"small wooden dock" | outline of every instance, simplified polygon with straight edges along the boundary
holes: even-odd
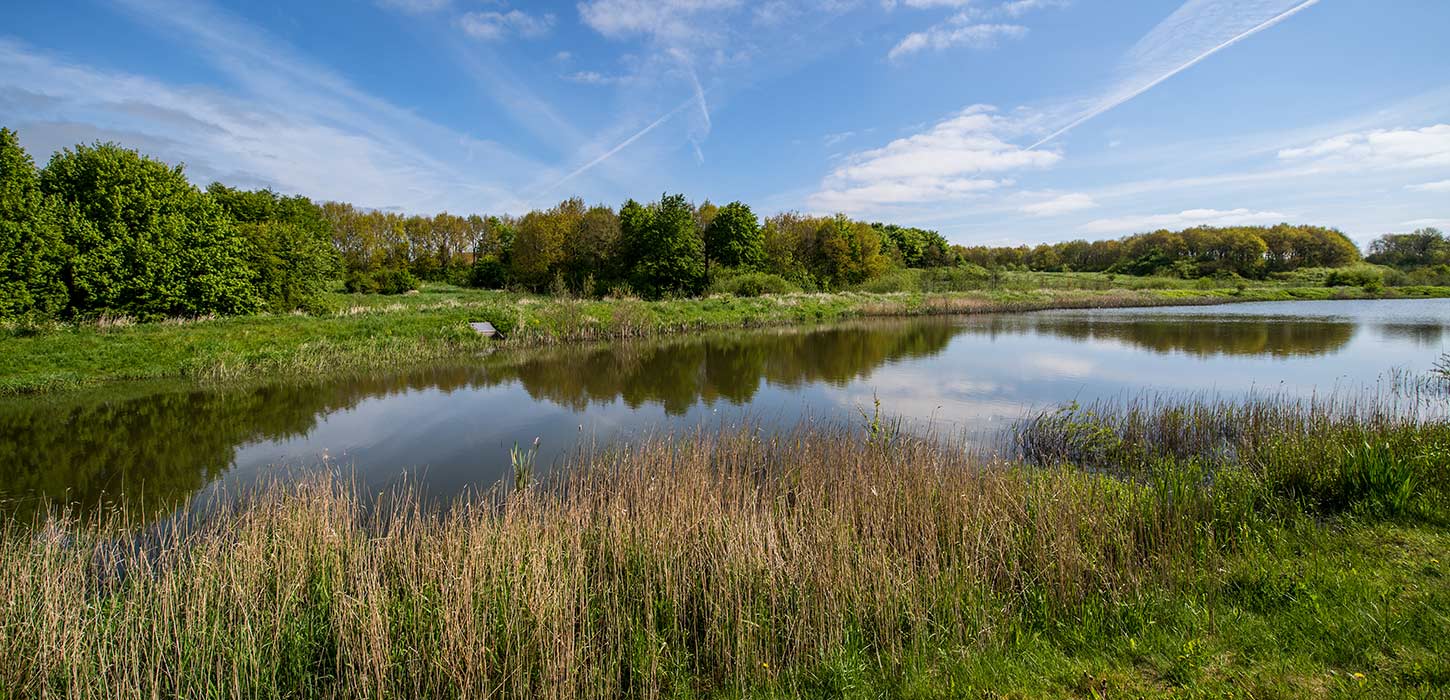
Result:
[[[473,322],[469,323],[470,328],[479,334],[488,338],[503,339],[502,334],[489,322],[485,321],[483,322]]]

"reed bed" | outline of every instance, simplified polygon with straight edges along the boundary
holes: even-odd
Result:
[[[1447,437],[1444,422],[1409,419],[1350,425],[1319,406],[1276,405],[1233,414],[1255,426],[1234,433],[1238,421],[1160,407],[1096,413],[1093,420],[1149,459],[1132,479],[1079,467],[1070,451],[1036,453],[1037,463],[984,463],[949,441],[898,433],[890,422],[871,421],[867,428],[810,423],[774,436],[748,426],[647,439],[632,446],[589,448],[535,481],[522,463],[518,481],[435,509],[410,493],[366,497],[345,479],[323,476],[267,486],[217,502],[196,526],[139,532],[124,512],[78,517],[58,513],[31,523],[9,522],[0,535],[0,697],[650,697],[710,694],[762,686],[791,688],[806,670],[847,649],[863,650],[880,664],[950,648],[963,655],[1086,619],[1215,568],[1265,514],[1287,460],[1244,460],[1276,433],[1288,454],[1306,454],[1335,427],[1354,430],[1335,444],[1385,444],[1389,460],[1414,465],[1413,500],[1427,497],[1436,465],[1421,452]],[[1023,428],[1043,441],[1075,424],[1058,415]]]

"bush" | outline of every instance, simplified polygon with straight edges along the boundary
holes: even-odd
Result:
[[[970,262],[956,267],[913,269],[897,268],[857,286],[856,290],[874,293],[909,292],[952,292],[978,290],[994,285],[994,273],[985,268]]]
[[[346,291],[350,293],[373,293],[389,295],[401,294],[417,289],[419,285],[418,281],[412,273],[405,269],[378,270],[368,272],[356,271],[349,272],[344,283]]]
[[[1355,267],[1331,270],[1325,278],[1324,287],[1339,287],[1360,286],[1368,289],[1382,287],[1384,283],[1384,274],[1375,268],[1363,267]]]
[[[756,297],[768,294],[781,294],[799,292],[801,288],[788,280],[778,275],[761,272],[745,272],[718,276],[709,289],[712,294],[729,294],[739,297]]]
[[[469,271],[468,286],[476,288],[495,289],[501,289],[506,285],[507,277],[507,267],[494,255],[484,255],[477,258]]]

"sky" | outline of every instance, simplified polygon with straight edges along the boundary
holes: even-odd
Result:
[[[746,201],[761,215],[794,210],[937,229],[953,243],[999,245],[1117,237],[1157,228],[1287,222],[1336,226],[1362,244],[1383,233],[1450,224],[1450,1],[1427,0],[586,0],[562,3],[509,0],[53,0],[13,4],[0,28],[0,124],[15,129],[38,163],[74,143],[114,141],[185,168],[198,186],[216,181],[407,213],[520,214],[573,196],[613,205],[681,191],[695,201]]]

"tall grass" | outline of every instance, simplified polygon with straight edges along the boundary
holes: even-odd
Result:
[[[1324,453],[1318,441],[1384,446],[1349,460],[1389,460],[1416,479],[1407,502],[1416,503],[1444,482],[1443,464],[1425,452],[1450,443],[1444,423],[1417,418],[1348,423],[1319,406],[1297,407],[1279,402],[1215,420],[1209,408],[1164,407],[1073,418],[1110,437],[1108,452],[1078,451],[1078,429],[1059,416],[1025,427],[1040,463],[983,463],[952,442],[900,433],[874,414],[865,429],[811,423],[771,436],[747,426],[645,440],[637,445],[582,449],[561,468],[435,509],[405,492],[383,500],[360,495],[344,480],[322,476],[236,495],[195,528],[137,534],[125,513],[8,523],[0,535],[0,695],[94,697],[582,697],[690,695],[797,682],[798,673],[854,649],[881,664],[945,649],[969,651],[1103,618],[1101,612],[1215,567],[1267,518],[1281,517],[1298,500],[1282,487]],[[1138,456],[1132,478],[1078,467],[1113,467],[1109,454]],[[1352,478],[1343,489],[1381,488]]]

